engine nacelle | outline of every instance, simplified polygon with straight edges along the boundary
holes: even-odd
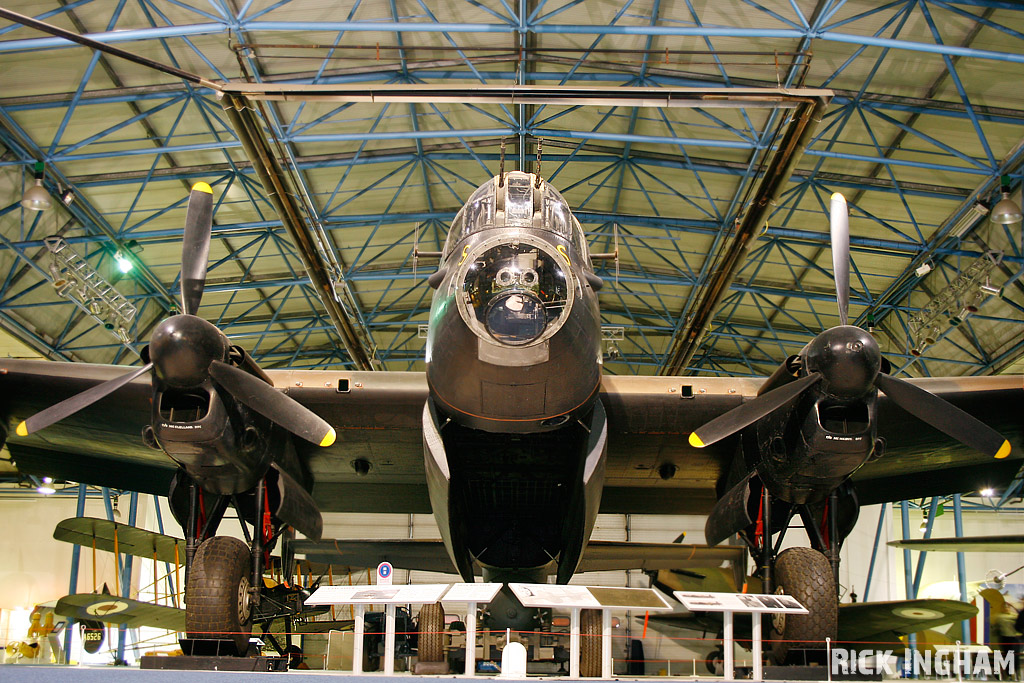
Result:
[[[155,391],[153,401],[152,428],[157,444],[205,490],[222,495],[238,494],[253,488],[266,473],[274,460],[274,453],[281,450],[281,440],[288,437],[263,417],[219,391],[208,381],[196,388],[182,389],[163,387]]]
[[[872,392],[863,400],[843,402],[812,392],[799,401],[795,410],[758,424],[756,438],[755,468],[768,490],[777,498],[799,504],[820,502],[869,459],[875,447],[876,435],[877,392]]]

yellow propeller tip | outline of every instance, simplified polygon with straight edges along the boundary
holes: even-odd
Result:
[[[1011,446],[1008,440],[1005,440],[1002,445],[997,452],[994,457],[997,459],[1002,459],[1008,456],[1011,450]]]
[[[212,194],[212,189],[210,185],[204,182],[198,182],[192,186],[192,191],[198,191],[203,192],[208,194]]]
[[[332,445],[335,441],[336,437],[336,433],[334,429],[330,427],[330,430],[324,437],[320,443],[320,447],[328,447]]]
[[[700,439],[696,432],[691,432],[689,437],[689,441],[690,445],[696,448],[704,448],[705,446],[704,442]]]
[[[23,437],[28,435],[28,432],[25,421],[21,421],[16,428],[16,434]]]

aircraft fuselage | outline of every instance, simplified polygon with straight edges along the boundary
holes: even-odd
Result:
[[[424,411],[425,458],[432,508],[454,562],[464,576],[480,564],[488,575],[536,577],[552,572],[565,581],[574,571],[596,517],[603,477],[605,435],[604,412],[598,400],[601,376],[600,319],[592,269],[583,232],[564,200],[552,187],[532,174],[513,172],[489,180],[476,191],[454,220],[438,272],[430,280],[436,291],[432,301],[426,351],[429,399]]]

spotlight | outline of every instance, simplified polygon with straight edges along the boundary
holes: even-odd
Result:
[[[75,288],[76,282],[72,279],[68,278],[58,285],[57,282],[53,282],[58,295],[65,297]]]
[[[983,497],[990,497],[994,496],[995,491],[991,488],[985,488],[978,492]]]
[[[936,325],[931,328],[926,334],[923,339],[924,342],[929,345],[936,343],[941,333],[940,328]]]
[[[985,298],[985,294],[979,288],[967,298],[964,309],[971,313],[977,313],[980,309],[980,307]]]
[[[34,173],[35,181],[34,185],[25,191],[21,200],[21,205],[26,209],[37,211],[41,211],[50,208],[52,204],[50,196],[47,190],[43,186],[44,166],[43,162],[36,162],[34,169]]]
[[[52,486],[53,480],[51,477],[43,477],[40,484],[36,488],[37,493],[44,495],[53,495],[57,490]]]
[[[925,262],[917,268],[915,270],[916,275],[919,277],[923,277],[932,271],[932,266],[930,262]]]
[[[121,273],[126,274],[132,270],[133,266],[132,262],[122,253],[119,250],[115,255],[115,260],[118,268]]]
[[[48,268],[52,283],[55,288],[59,290],[66,285],[68,281],[63,272],[56,263],[51,263]]]
[[[617,360],[621,355],[620,351],[616,344],[613,342],[609,344],[607,354],[608,360]]]
[[[927,519],[927,518],[923,519],[919,526],[919,530],[922,532],[926,532],[928,524]]]
[[[1002,288],[991,284],[990,280],[987,276],[985,282],[979,286],[979,290],[984,293],[989,295],[996,296],[1000,296],[1002,292]]]
[[[72,189],[68,188],[61,193],[60,198],[61,202],[66,206],[70,206],[75,199],[75,195]]]

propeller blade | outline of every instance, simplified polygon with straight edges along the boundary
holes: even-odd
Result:
[[[875,380],[875,385],[900,407],[929,425],[968,446],[999,459],[1007,457],[1011,449],[1010,443],[1004,437],[984,423],[941,398],[910,383],[884,374],[879,374]]]
[[[211,236],[213,195],[211,187],[207,183],[201,182],[194,185],[190,194],[183,237],[181,280],[181,291],[183,312],[190,315],[195,315],[200,305],[205,285]]]
[[[818,382],[822,377],[821,373],[814,372],[770,391],[723,414],[700,427],[689,436],[690,445],[697,448],[703,448],[731,435],[783,407],[798,397],[806,390]]]
[[[322,447],[327,447],[334,443],[336,435],[335,431],[329,424],[314,413],[286,395],[276,390],[268,383],[231,365],[215,360],[209,369],[212,379],[225,389],[236,399],[290,432]]]
[[[848,322],[849,296],[849,266],[850,260],[849,237],[849,220],[847,203],[844,196],[839,193],[833,193],[831,197],[830,212],[830,226],[833,262],[833,271],[836,289],[841,324],[845,326]]]
[[[22,421],[16,428],[16,435],[21,436],[26,436],[47,427],[72,415],[101,399],[149,371],[153,366],[152,362],[147,364],[132,372],[102,383],[52,406]]]

